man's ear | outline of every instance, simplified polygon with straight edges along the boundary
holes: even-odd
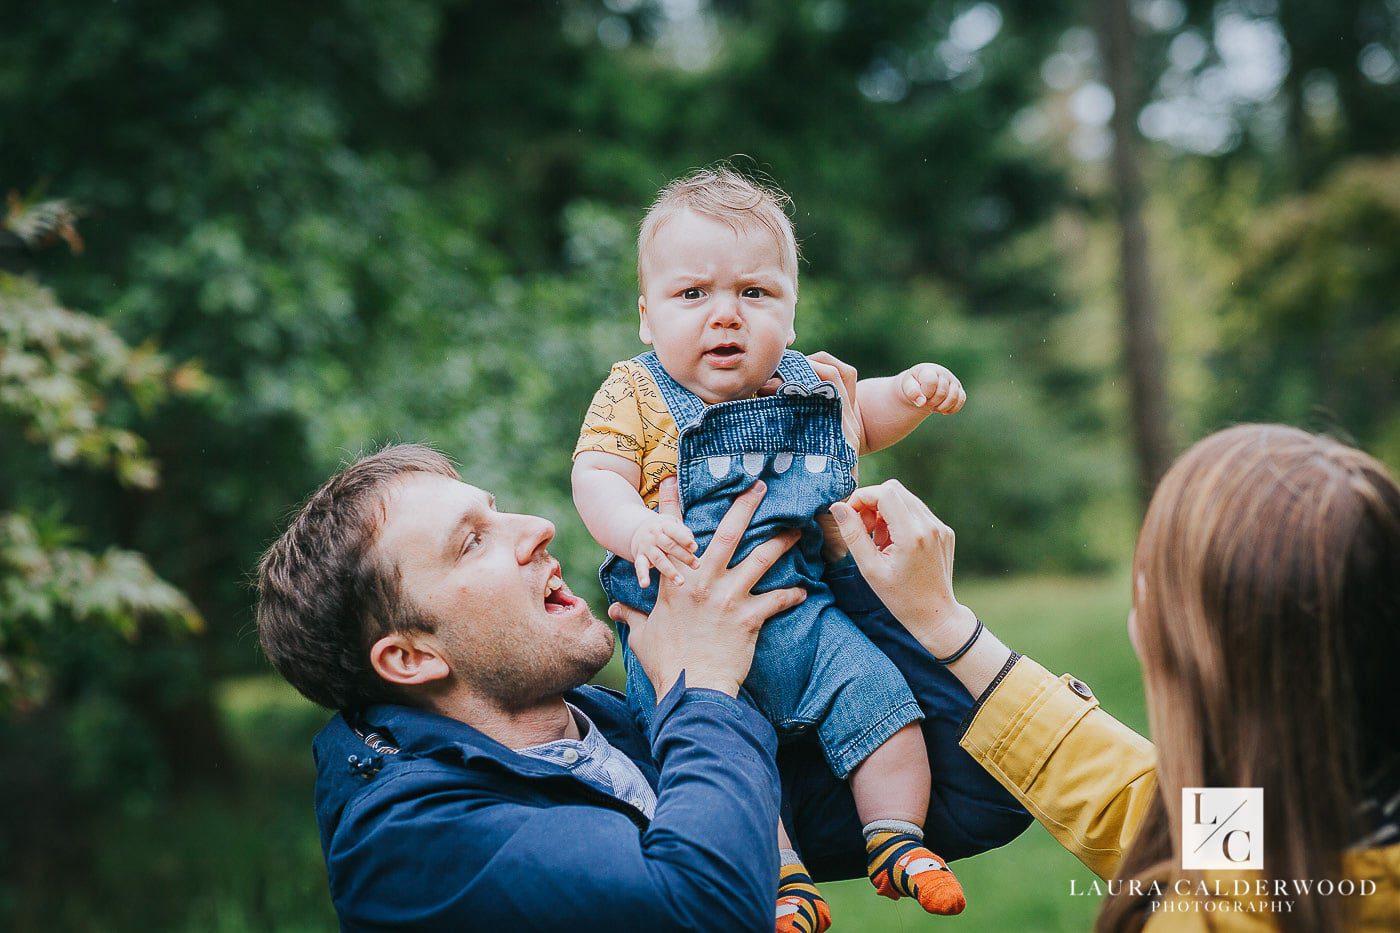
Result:
[[[639,319],[639,338],[644,344],[649,346],[653,344],[653,338],[649,326],[647,315],[646,300],[644,295],[639,295],[638,301]]]
[[[381,638],[370,648],[370,660],[372,668],[384,681],[401,686],[418,685],[444,679],[450,675],[450,670],[436,637],[428,633],[413,633],[395,632]]]

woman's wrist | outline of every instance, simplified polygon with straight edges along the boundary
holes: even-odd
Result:
[[[965,646],[976,630],[979,624],[977,616],[968,607],[956,602],[950,606],[935,609],[925,617],[906,624],[919,642],[936,658],[944,658],[952,656]]]

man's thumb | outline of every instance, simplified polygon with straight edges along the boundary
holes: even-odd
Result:
[[[608,616],[615,622],[632,626],[639,625],[647,620],[647,614],[618,602],[613,602],[608,609]]]

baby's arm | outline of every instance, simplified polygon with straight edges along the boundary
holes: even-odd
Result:
[[[692,533],[678,518],[650,511],[637,491],[641,480],[641,467],[625,457],[598,451],[583,451],[575,458],[572,473],[572,486],[575,505],[585,525],[600,545],[634,564],[640,587],[648,587],[652,566],[681,584],[682,580],[674,561],[692,567],[698,566],[694,554],[696,543]]]
[[[861,379],[857,385],[857,398],[863,422],[865,447],[860,453],[873,452],[892,446],[910,433],[931,413],[954,414],[962,408],[966,400],[966,394],[957,378],[945,367],[932,363],[921,363],[896,376]]]

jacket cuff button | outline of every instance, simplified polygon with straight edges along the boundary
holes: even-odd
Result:
[[[1084,682],[1076,678],[1072,678],[1069,682],[1070,689],[1083,699],[1089,700],[1094,698],[1094,694],[1088,685]]]

